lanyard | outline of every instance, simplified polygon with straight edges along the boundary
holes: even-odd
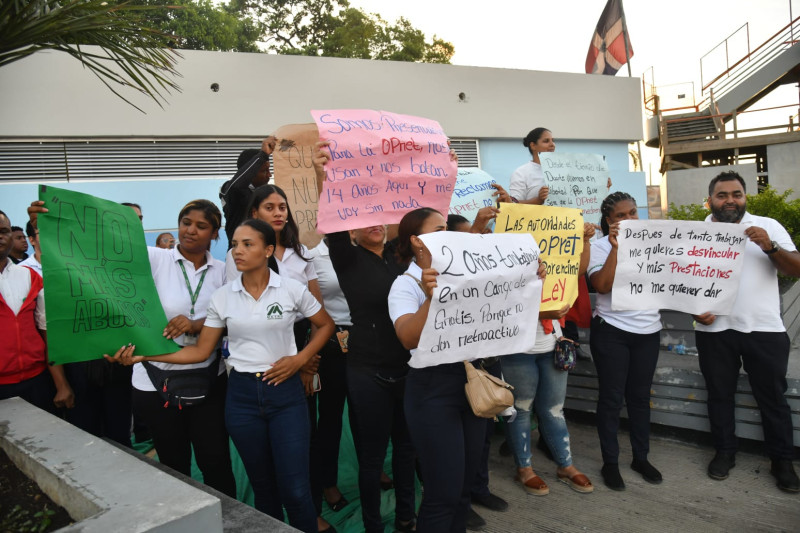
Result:
[[[202,274],[199,282],[194,292],[192,290],[189,279],[182,261],[179,260],[179,264],[181,268],[185,281],[186,285],[191,301],[192,306],[190,312],[190,319],[194,320],[193,319],[195,310],[195,304],[204,281],[204,279],[209,269],[204,270]]]

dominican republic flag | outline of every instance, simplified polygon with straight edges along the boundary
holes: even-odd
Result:
[[[622,0],[608,0],[596,27],[587,55],[585,69],[587,74],[602,74],[613,75],[633,56],[633,52],[625,23]],[[626,37],[628,41],[628,52],[626,55]]]

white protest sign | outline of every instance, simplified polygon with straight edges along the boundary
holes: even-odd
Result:
[[[473,223],[479,209],[495,205],[495,197],[492,195],[498,191],[491,185],[497,181],[483,170],[476,168],[459,168],[449,207],[449,214],[461,215]]]
[[[537,275],[539,250],[531,234],[494,234],[483,235],[453,232],[435,232],[420,237],[433,255],[432,266],[439,274],[425,325],[410,365],[417,368],[528,351],[534,347],[542,284]]]
[[[583,217],[585,221],[597,224],[601,221],[600,208],[603,199],[607,196],[609,171],[603,155],[596,154],[543,152],[539,154],[545,183],[550,188],[545,205],[560,207],[578,208],[583,210]]]
[[[617,264],[612,293],[612,310],[670,309],[695,314],[710,312],[723,315],[729,313],[736,298],[739,286],[739,279],[747,238],[744,233],[746,227],[739,224],[661,220],[629,220],[621,222],[618,240]]]

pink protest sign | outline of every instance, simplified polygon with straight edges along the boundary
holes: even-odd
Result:
[[[421,207],[430,207],[447,214],[457,174],[457,164],[450,160],[447,138],[438,122],[429,119],[373,110],[311,110],[322,140],[331,142],[325,149],[331,156],[325,168],[327,176],[320,196],[317,227],[319,232],[325,233],[399,222],[405,213]]]

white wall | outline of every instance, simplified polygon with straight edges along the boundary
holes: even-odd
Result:
[[[745,181],[747,194],[755,194],[757,190],[756,165],[751,164],[732,166],[708,166],[695,169],[675,170],[667,172],[662,179],[661,188],[662,211],[666,214],[670,203],[674,203],[678,206],[690,204],[701,204],[708,198],[708,184],[714,177],[723,172],[731,170],[736,171]]]
[[[91,73],[66,54],[47,51],[0,68],[0,92],[4,101],[0,109],[0,140],[17,138],[106,137],[261,137],[284,124],[312,122],[309,110],[331,108],[372,108],[437,119],[450,137],[521,138],[532,128],[543,125],[557,130],[557,138],[608,141],[633,141],[642,138],[641,89],[637,78],[349,59],[196,51],[183,51],[178,67],[182,92],[170,95],[163,109],[131,90],[123,93],[148,113],[141,113],[118,99]],[[219,83],[219,93],[210,91],[211,83]],[[462,103],[458,96],[462,91],[467,96]]]
[[[800,198],[800,143],[795,143],[775,144],[767,146],[767,155],[768,181],[771,186],[780,192],[791,189],[795,192],[788,198],[793,199]]]

